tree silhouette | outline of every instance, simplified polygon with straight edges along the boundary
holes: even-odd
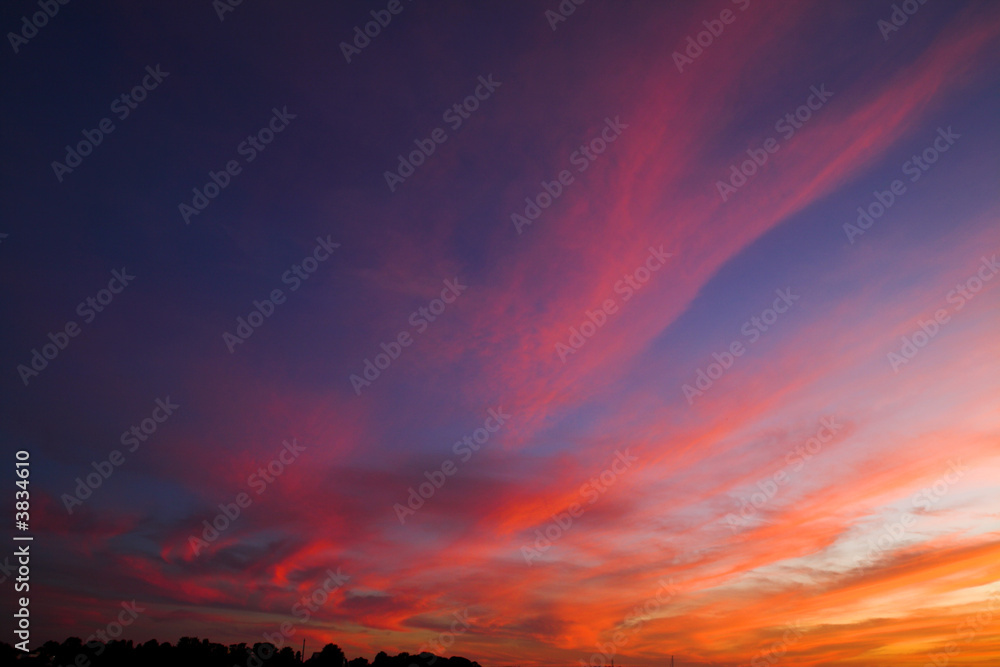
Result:
[[[324,646],[322,650],[305,663],[310,667],[344,667],[346,660],[345,655],[339,646],[331,643]]]
[[[431,667],[480,667],[476,662],[460,657],[443,658],[429,653],[414,655],[404,652],[392,657],[380,650],[371,664],[364,656],[348,660],[339,645],[329,643],[303,663],[302,656],[289,646],[279,649],[270,642],[259,642],[250,647],[245,643],[226,645],[195,637],[183,637],[174,645],[152,639],[137,645],[130,640],[93,641],[85,643],[79,637],[71,637],[60,643],[49,640],[30,653],[24,653],[8,643],[0,642],[0,664],[21,667],[303,667]]]

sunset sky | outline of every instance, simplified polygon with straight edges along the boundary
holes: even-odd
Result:
[[[224,643],[261,641],[288,622],[287,645],[338,643],[349,657],[422,650],[469,657],[487,667],[604,665],[764,665],[927,665],[939,651],[951,665],[995,665],[1000,638],[1000,125],[1000,4],[991,2],[563,1],[202,2],[139,8],[132,2],[67,3],[29,38],[7,36],[3,66],[0,293],[0,438],[9,472],[20,449],[31,454],[32,645],[103,631],[131,601],[142,609],[121,636],[139,641],[197,635]],[[22,35],[38,3],[19,0],[0,9],[3,33]],[[11,575],[1,574],[5,618],[16,608]]]

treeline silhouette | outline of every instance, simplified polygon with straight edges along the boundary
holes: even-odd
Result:
[[[183,637],[174,645],[151,640],[137,645],[130,640],[92,641],[85,644],[80,638],[72,637],[60,643],[51,640],[28,654],[7,643],[0,643],[0,665],[16,665],[20,667],[303,667],[427,667],[480,667],[479,663],[457,656],[446,658],[427,653],[415,654],[404,652],[392,657],[380,651],[371,663],[364,656],[348,660],[342,650],[335,644],[328,644],[303,662],[301,653],[288,646],[279,649],[273,643],[261,642],[249,646],[244,643],[225,645],[194,637]]]

